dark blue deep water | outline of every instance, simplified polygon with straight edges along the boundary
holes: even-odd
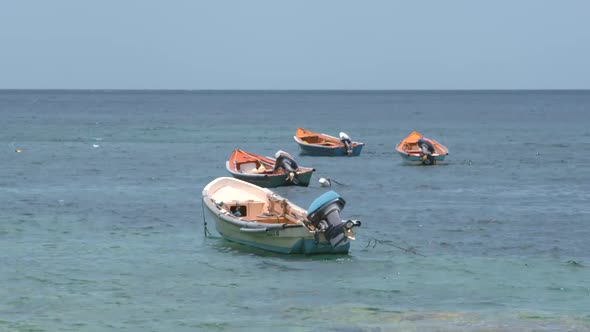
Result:
[[[15,91],[0,91],[0,331],[428,331],[590,331],[590,91],[327,91],[323,92],[151,91]],[[326,190],[318,184],[319,177],[330,177],[344,184],[332,187],[348,201],[342,216],[363,221],[348,256],[283,256],[250,249],[219,239],[210,220],[208,227],[214,236],[205,238],[200,198],[203,187],[214,178],[227,175],[223,164],[235,147],[263,155],[273,155],[278,148],[296,155],[299,165],[317,168],[310,187],[280,187],[276,191],[304,208]],[[359,158],[300,157],[293,136],[297,126],[334,135],[341,131],[366,144]],[[445,164],[429,167],[404,165],[394,149],[397,143],[414,129],[446,145],[450,152]]]

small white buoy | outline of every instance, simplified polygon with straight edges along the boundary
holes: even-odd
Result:
[[[319,179],[319,182],[322,187],[330,187],[331,185],[331,184],[330,180],[322,177],[322,178]]]
[[[93,144],[93,147],[96,148],[100,147],[101,146],[97,144]]]

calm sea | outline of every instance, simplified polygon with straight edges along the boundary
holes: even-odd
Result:
[[[583,331],[590,331],[590,91],[251,91],[30,91],[0,90],[0,331]],[[280,187],[276,191],[304,208],[326,190],[317,181],[326,176],[344,184],[333,187],[347,202],[342,217],[363,220],[348,256],[281,256],[247,248],[219,239],[211,219],[207,227],[215,236],[206,239],[200,198],[203,187],[216,177],[226,176],[225,161],[236,147],[262,155],[273,155],[278,148],[296,155],[299,165],[317,168],[310,187]],[[366,145],[359,158],[300,157],[293,137],[297,126],[334,135],[342,131]],[[444,144],[451,151],[445,164],[429,167],[403,165],[394,148],[397,143],[414,129]]]

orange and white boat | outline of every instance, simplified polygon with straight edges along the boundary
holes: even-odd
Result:
[[[448,154],[448,149],[440,143],[432,139],[424,137],[420,132],[413,131],[396,146],[396,150],[405,162],[421,165],[433,165],[443,161]]]
[[[350,139],[345,133],[341,132],[339,138],[325,134],[314,132],[301,128],[297,128],[294,139],[298,144],[301,150],[301,154],[316,156],[359,156],[364,145],[364,143],[352,141]]]
[[[293,170],[287,172],[283,169],[275,167],[276,159],[271,158],[258,155],[236,148],[226,162],[226,169],[234,177],[247,182],[266,188],[294,185],[307,187],[309,185],[312,175],[315,170],[314,168],[296,166]],[[291,156],[282,150],[281,153],[291,158]]]

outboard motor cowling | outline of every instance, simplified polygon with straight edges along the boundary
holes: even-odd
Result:
[[[284,158],[279,157],[276,162],[277,168],[281,168],[286,172],[284,173],[294,172],[298,168],[296,162],[293,160],[287,157],[282,157]]]
[[[275,161],[275,165],[274,169],[275,173],[278,169],[282,169],[285,173],[289,175],[289,181],[293,181],[297,176],[296,170],[299,168],[295,160],[287,153],[283,151],[279,150],[275,155],[276,160]]]
[[[422,151],[421,154],[422,163],[425,165],[430,165],[435,163],[435,159],[432,155],[435,151],[434,145],[429,141],[425,139],[420,138],[417,142],[418,145]]]
[[[427,154],[431,154],[435,152],[435,149],[433,145],[430,141],[420,138],[417,142],[418,145],[423,152],[423,153]]]
[[[340,212],[344,207],[346,203],[344,199],[340,197],[335,191],[329,191],[314,200],[308,210],[308,220],[320,231],[324,232],[325,237],[330,243],[334,247],[347,243],[348,239],[352,237],[348,234],[352,234],[351,229],[356,226],[360,226],[360,221],[352,220],[343,221],[340,216]]]
[[[352,142],[350,138],[346,133],[342,132],[340,132],[339,135],[339,137],[341,141],[345,146],[346,151],[346,155],[351,155],[353,151],[352,146]]]

